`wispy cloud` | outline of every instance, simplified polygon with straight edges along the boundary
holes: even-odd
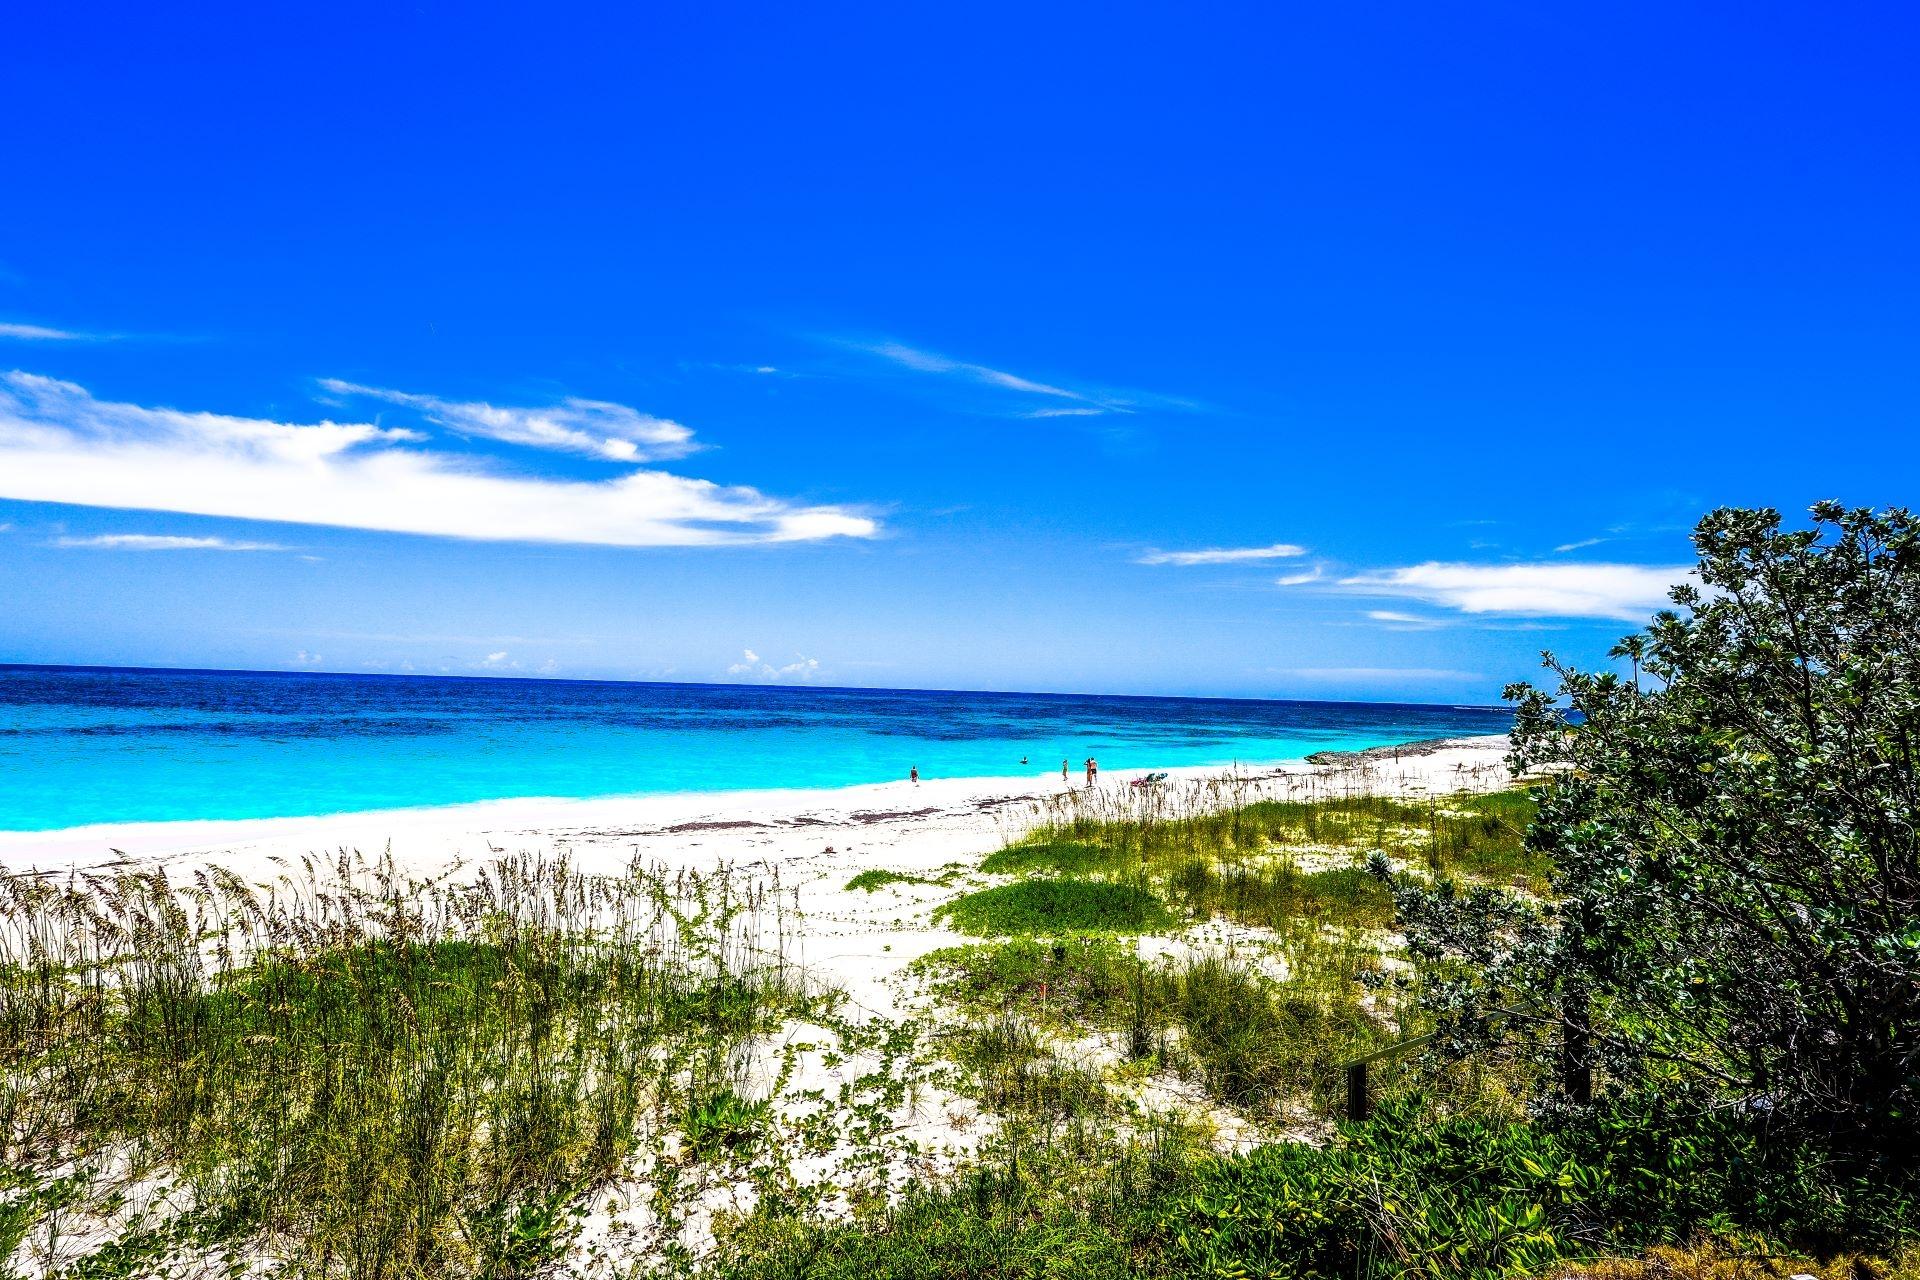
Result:
[[[540,407],[499,406],[484,402],[457,401],[328,378],[320,380],[321,387],[338,396],[369,398],[418,410],[428,421],[461,435],[486,437],[510,443],[600,457],[617,462],[653,461],[683,457],[701,447],[694,442],[692,430],[678,422],[649,415],[617,403],[570,397],[555,405]]]
[[[1200,407],[1195,402],[1175,397],[1086,386],[1069,386],[1057,381],[1044,381],[978,363],[963,360],[896,341],[837,340],[839,345],[876,357],[911,371],[977,384],[1025,398],[1038,398],[1044,403],[999,410],[1020,418],[1038,419],[1132,414],[1148,408],[1192,411]]]
[[[1321,580],[1325,574],[1321,566],[1317,565],[1309,570],[1301,572],[1284,575],[1274,580],[1275,585],[1283,587],[1291,587],[1304,585]]]
[[[1194,566],[1243,563],[1300,557],[1306,553],[1306,548],[1293,544],[1278,543],[1262,547],[1238,548],[1213,548],[1173,551],[1154,550],[1137,557],[1135,562],[1144,565]]]
[[[1371,622],[1383,624],[1390,629],[1403,631],[1416,630],[1420,631],[1437,629],[1450,625],[1448,620],[1390,610],[1368,610],[1364,616]]]
[[[778,667],[762,658],[754,650],[745,649],[742,660],[727,667],[727,675],[758,681],[772,682],[783,681],[807,682],[820,675],[820,665],[817,659],[797,655],[794,661]]]
[[[78,385],[20,371],[0,375],[0,497],[98,507],[151,510],[472,539],[628,546],[736,545],[874,536],[878,521],[852,508],[788,502],[746,487],[726,487],[657,470],[632,469],[610,479],[593,481],[505,472],[474,456],[421,447],[418,433],[363,423],[301,424],[98,400]]]
[[[93,340],[95,335],[32,324],[0,322],[0,339],[10,339],[28,341],[49,341],[56,342]]]
[[[54,544],[64,548],[80,548],[139,551],[208,550],[234,552],[278,552],[290,549],[275,543],[231,540],[227,538],[137,534],[111,534],[80,537],[59,537]]]
[[[1009,390],[1079,401],[1093,399],[1088,394],[1041,382],[979,364],[962,361],[897,342],[881,342],[870,344],[853,344],[866,351],[918,372],[957,375]]]
[[[1590,537],[1558,545],[1553,549],[1557,553],[1567,553],[1598,545],[1610,540],[1604,537]]]
[[[1665,605],[1670,587],[1690,578],[1688,567],[1598,563],[1555,563],[1490,565],[1429,562],[1356,575],[1342,580],[1342,587],[1367,595],[1411,599],[1469,614],[1599,618],[1634,621]],[[1386,611],[1376,611],[1375,619],[1388,620]]]

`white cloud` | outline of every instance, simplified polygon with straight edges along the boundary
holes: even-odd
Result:
[[[81,537],[59,537],[54,544],[60,547],[143,551],[208,550],[243,552],[266,552],[283,551],[289,548],[273,543],[230,540],[225,538],[135,534],[118,534]]]
[[[27,373],[0,374],[0,498],[100,507],[150,510],[471,539],[627,546],[732,545],[875,536],[876,520],[842,506],[800,506],[745,487],[727,487],[645,468],[596,482],[504,472],[473,456],[415,446],[418,433],[361,423],[300,424],[97,400],[79,385]]]
[[[1136,563],[1144,565],[1166,565],[1189,566],[1237,563],[1299,557],[1306,554],[1306,548],[1297,545],[1281,543],[1263,547],[1243,548],[1216,548],[1180,551],[1153,551],[1138,557]]]
[[[805,683],[820,674],[820,663],[815,659],[796,655],[795,661],[779,667],[764,660],[752,649],[744,649],[742,661],[729,665],[726,673],[731,676],[766,682],[789,680]]]
[[[680,423],[647,415],[622,404],[571,397],[545,408],[498,406],[483,402],[461,402],[327,378],[319,385],[337,395],[366,397],[419,410],[429,421],[459,434],[600,457],[617,462],[642,462],[683,457],[699,448],[690,429]]]
[[[495,668],[508,664],[509,655],[508,651],[496,651],[487,655],[482,661],[481,665],[486,667]]]
[[[1430,562],[1343,578],[1341,586],[1364,594],[1412,599],[1470,614],[1501,614],[1537,617],[1584,617],[1636,621],[1666,604],[1668,588],[1691,577],[1686,566],[1558,563],[1495,565]],[[1408,615],[1392,615],[1379,611],[1369,615],[1379,620],[1420,621]]]
[[[1591,537],[1555,546],[1554,551],[1558,553],[1566,553],[1602,544],[1610,539],[1602,537]]]
[[[1276,586],[1287,587],[1300,586],[1320,580],[1324,575],[1322,567],[1316,565],[1311,570],[1282,576],[1274,580]]]

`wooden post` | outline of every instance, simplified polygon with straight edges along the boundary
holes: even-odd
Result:
[[[1368,1062],[1360,1061],[1349,1065],[1347,1069],[1347,1115],[1353,1121],[1364,1121],[1368,1119],[1370,1110],[1368,1083]]]

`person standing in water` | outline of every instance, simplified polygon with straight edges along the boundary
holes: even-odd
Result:
[[[910,782],[916,786],[919,781],[919,777],[917,765],[910,767]]]

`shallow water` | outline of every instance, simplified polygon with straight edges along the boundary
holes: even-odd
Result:
[[[0,666],[0,830],[45,830],[98,822],[294,816],[532,796],[576,797],[752,788],[837,786],[902,778],[915,765],[924,777],[1028,774],[1096,755],[1104,769],[1260,762],[1431,737],[1504,732],[1511,721],[1505,709],[1378,704],[456,678]]]

